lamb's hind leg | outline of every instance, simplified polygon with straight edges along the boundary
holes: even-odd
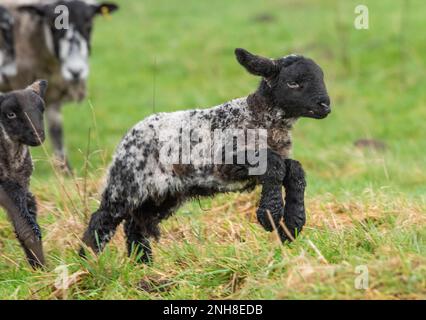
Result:
[[[127,211],[124,205],[116,203],[109,203],[104,200],[101,204],[100,208],[93,214],[90,220],[89,225],[84,234],[83,238],[83,242],[96,253],[100,253],[111,239],[120,223],[127,217]],[[82,247],[80,251],[80,256],[85,256],[85,251]]]
[[[126,220],[124,227],[126,237],[127,245],[127,249],[129,257],[134,254],[136,258],[138,263],[150,263],[152,260],[152,250],[150,242],[149,235],[139,224],[134,218],[130,218]]]
[[[275,228],[279,230],[281,220],[284,215],[284,206],[282,194],[282,187],[284,178],[286,174],[286,168],[284,159],[279,155],[271,150],[268,150],[267,165],[267,170],[265,174],[260,177],[262,188],[261,198],[257,212],[257,217],[259,222],[265,230],[271,232]]]
[[[36,220],[36,206],[34,197],[21,187],[13,182],[4,182],[0,184],[0,205],[5,208],[12,222],[17,237],[26,254],[29,264],[34,268],[42,267],[45,264],[41,238],[41,232]]]
[[[150,199],[145,200],[143,204],[138,209],[133,211],[130,218],[126,221],[125,230],[127,241],[128,254],[136,253],[138,259],[137,261],[141,263],[148,263],[152,262],[152,252],[150,242],[150,238],[158,239],[160,236],[160,232],[159,225],[162,220],[166,219],[174,213],[182,202],[179,197],[169,195],[160,201],[154,201]]]

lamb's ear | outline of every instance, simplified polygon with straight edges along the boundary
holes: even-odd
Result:
[[[49,83],[45,80],[38,80],[26,88],[27,89],[31,90],[37,94],[43,99],[44,99],[48,84]]]
[[[39,16],[44,17],[46,13],[46,5],[34,4],[32,5],[23,5],[18,7],[18,11],[23,12],[27,12],[33,14],[35,14]]]
[[[246,70],[252,74],[266,78],[269,78],[277,74],[279,70],[273,60],[263,57],[252,54],[246,50],[241,48],[235,49],[235,54],[238,61]]]
[[[102,2],[102,3],[94,5],[95,9],[95,14],[99,14],[106,15],[113,12],[118,10],[119,8],[120,7],[116,4],[111,2]]]

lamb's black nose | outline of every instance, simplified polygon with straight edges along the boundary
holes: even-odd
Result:
[[[33,141],[41,142],[39,141],[43,142],[45,139],[45,135],[43,131],[37,131],[37,133],[32,132],[32,138],[35,140]]]
[[[318,104],[321,108],[322,111],[327,114],[331,112],[330,101],[331,100],[327,97],[323,98],[318,102]]]

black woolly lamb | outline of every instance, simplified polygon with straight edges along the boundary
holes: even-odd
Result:
[[[292,240],[301,230],[305,222],[304,193],[306,183],[302,167],[299,162],[289,159],[292,144],[290,132],[298,117],[322,119],[330,113],[330,101],[325,85],[321,68],[312,60],[296,54],[274,60],[254,55],[243,49],[235,49],[237,60],[252,74],[263,77],[256,92],[247,97],[236,99],[212,108],[155,114],[140,122],[128,132],[118,147],[110,169],[106,187],[103,193],[100,207],[93,215],[83,238],[84,243],[96,252],[100,252],[113,235],[118,225],[124,220],[128,251],[136,250],[140,262],[151,261],[150,237],[159,238],[159,223],[176,211],[185,200],[201,196],[211,196],[217,193],[252,190],[255,185],[261,184],[263,188],[257,219],[266,230],[271,231],[275,225],[282,240]],[[202,151],[201,145],[212,138],[216,131],[236,130],[248,139],[250,130],[257,130],[258,141],[239,150],[238,137],[231,139],[230,148],[219,139],[218,149],[214,143],[213,153],[222,152],[216,161],[204,161],[211,155],[207,152],[196,161],[187,157]],[[284,207],[282,196],[282,185],[286,190],[286,202]],[[251,156],[260,157],[257,164],[250,160],[249,152]],[[265,135],[265,145],[261,147],[262,128]],[[265,170],[256,172],[254,164],[259,168],[265,165]],[[178,154],[172,161],[164,161],[164,155],[174,158]],[[184,139],[186,134],[190,134],[190,142]],[[265,159],[259,156],[266,153]],[[80,253],[85,254],[83,248]]]
[[[47,82],[43,80],[35,82],[24,90],[19,90],[0,95],[0,206],[5,209],[14,227],[16,235],[26,253],[29,263],[34,267],[43,266],[44,260],[41,238],[41,232],[36,220],[37,210],[37,205],[34,197],[29,190],[30,179],[33,169],[32,159],[29,150],[29,146],[39,146],[45,139],[43,119],[44,105],[43,97],[47,88]]]

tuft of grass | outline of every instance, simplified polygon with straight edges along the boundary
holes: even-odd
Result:
[[[233,195],[222,195],[203,203],[203,209],[196,203],[187,203],[176,216],[163,223],[161,241],[154,244],[155,263],[149,266],[136,264],[134,256],[127,257],[123,232],[121,228],[101,256],[90,255],[86,261],[77,255],[81,235],[87,223],[87,217],[75,215],[71,209],[52,209],[52,204],[63,198],[53,190],[47,190],[40,186],[45,200],[39,198],[48,262],[47,271],[31,271],[9,226],[5,221],[0,223],[2,262],[0,266],[0,293],[2,297],[33,299],[277,299],[327,299],[342,298],[381,299],[426,299],[426,227],[425,204],[416,204],[405,199],[403,195],[389,197],[385,192],[370,193],[342,201],[329,194],[309,199],[307,203],[308,223],[297,241],[282,246],[274,233],[265,233],[256,221],[255,214],[259,190],[251,194]],[[356,272],[358,266],[366,266],[369,274],[369,287],[364,291],[355,288]],[[89,184],[90,207],[97,207],[96,184]],[[68,190],[75,190],[73,181],[64,183]],[[78,191],[72,191],[71,195],[77,203],[79,198]]]

